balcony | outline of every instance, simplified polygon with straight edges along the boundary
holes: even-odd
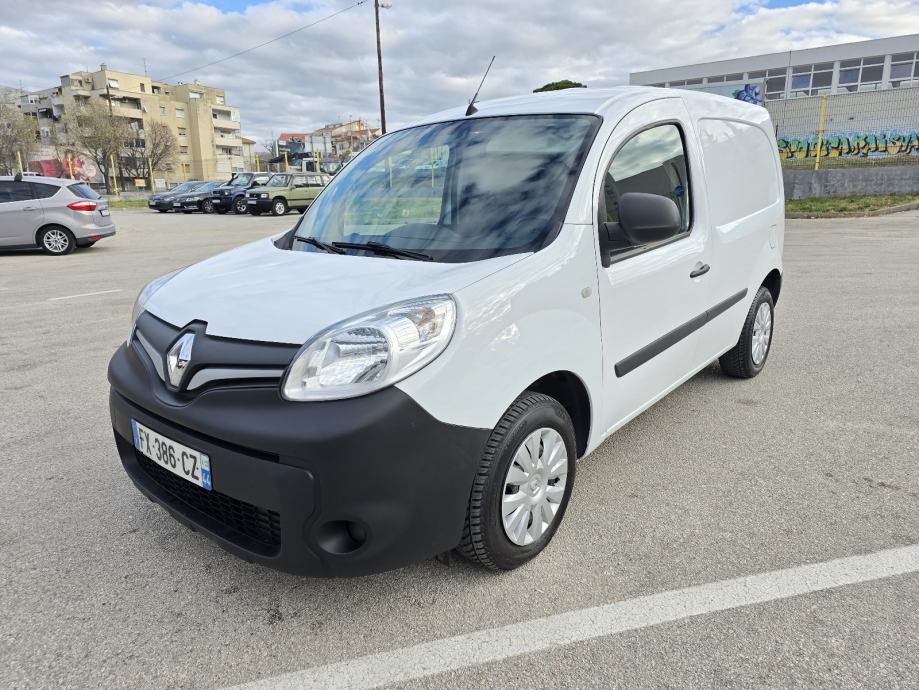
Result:
[[[227,135],[220,133],[215,133],[214,142],[217,147],[231,147],[238,148],[242,147],[242,141],[240,136],[236,135]]]
[[[235,121],[219,117],[212,120],[214,129],[216,130],[239,131],[241,126],[239,121]]]

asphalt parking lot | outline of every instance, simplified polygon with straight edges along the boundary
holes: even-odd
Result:
[[[304,580],[243,562],[181,526],[134,489],[117,459],[108,418],[106,368],[111,353],[127,336],[132,300],[148,279],[289,226],[298,218],[161,215],[144,211],[114,211],[119,235],[62,259],[29,252],[0,254],[0,574],[0,687],[223,687],[266,679],[264,687],[394,684],[401,687],[476,687],[919,686],[919,211],[868,219],[789,221],[785,244],[786,273],[770,360],[762,375],[746,382],[725,378],[714,364],[625,427],[581,464],[567,517],[548,551],[517,572],[495,575],[463,563],[425,562],[390,573],[352,580]]]

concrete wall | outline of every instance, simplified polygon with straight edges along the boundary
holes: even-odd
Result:
[[[874,194],[907,193],[919,193],[919,164],[905,166],[872,166],[832,169],[816,171],[788,169],[782,170],[786,199],[797,199],[827,196],[840,196]]]

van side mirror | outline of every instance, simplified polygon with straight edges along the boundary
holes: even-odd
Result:
[[[676,236],[682,230],[682,225],[679,209],[671,198],[653,194],[636,192],[627,192],[620,197],[618,211],[619,223],[606,222],[601,224],[600,232],[601,258],[603,266],[607,267],[611,264],[610,252],[621,251],[669,239]]]

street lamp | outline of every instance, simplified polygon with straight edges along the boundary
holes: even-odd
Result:
[[[381,133],[386,135],[385,103],[384,96],[383,75],[381,45],[380,32],[380,8],[387,9],[392,8],[392,4],[388,2],[380,2],[380,0],[374,0],[374,4],[376,31],[376,38],[378,65],[378,75],[379,89],[380,109]]]

